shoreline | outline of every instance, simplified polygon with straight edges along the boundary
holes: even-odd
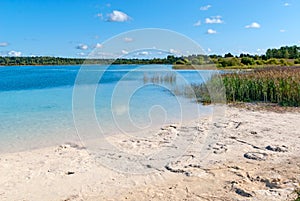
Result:
[[[215,64],[211,65],[188,65],[168,64],[147,64],[149,63],[141,64],[138,63],[134,64],[116,64],[112,63],[108,64],[97,64],[91,63],[93,64],[87,64],[83,63],[81,64],[45,64],[25,65],[0,65],[0,69],[2,67],[33,67],[38,66],[36,67],[51,66],[80,66],[84,65],[95,66],[110,66],[119,65],[123,66],[142,65],[146,65],[148,66],[153,65],[151,66],[156,65],[161,66],[159,65],[168,66],[172,66],[172,69],[175,70],[216,70],[221,71],[219,70],[230,71],[235,70],[250,71],[260,69],[281,68],[287,67],[288,68],[299,68],[300,64],[295,64],[290,66],[274,65],[268,65],[240,66],[219,67],[215,66]]]
[[[300,151],[299,116],[298,112],[290,112],[278,113],[267,111],[253,111],[246,109],[226,106],[226,115],[224,119],[218,122],[212,122],[210,118],[206,118],[181,125],[169,125],[152,134],[150,139],[126,136],[110,137],[109,141],[118,151],[122,150],[124,154],[103,148],[96,157],[85,147],[72,143],[30,151],[14,153],[0,154],[0,200],[7,200],[102,200],[233,200],[292,200],[296,197],[294,190],[300,187],[300,159],[298,155]],[[174,139],[179,136],[188,143],[192,136],[197,137],[184,153],[179,153],[180,157],[175,157],[176,148]],[[199,149],[206,140],[204,136],[213,131],[220,131],[215,129],[221,129],[219,136],[205,150]],[[173,153],[165,160],[163,153]],[[204,157],[203,151],[208,153],[208,157]],[[152,160],[144,156],[154,156]]]

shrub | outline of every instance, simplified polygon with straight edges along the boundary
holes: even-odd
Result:
[[[266,64],[273,65],[279,65],[280,63],[277,59],[273,58],[272,59],[268,59],[266,63]]]
[[[293,64],[300,64],[300,58],[299,58],[293,62],[295,63]]]
[[[265,64],[263,60],[257,60],[255,61],[256,65],[264,65]]]
[[[255,64],[255,60],[252,58],[248,57],[244,57],[241,59],[241,63],[245,65],[254,65]]]
[[[240,66],[241,64],[240,60],[238,58],[232,57],[234,58],[219,58],[218,60],[218,64],[219,62],[220,66],[224,67],[233,66]]]
[[[283,59],[280,59],[280,65],[283,66],[290,66],[290,65],[287,60]]]

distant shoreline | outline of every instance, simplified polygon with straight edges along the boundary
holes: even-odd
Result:
[[[249,69],[276,66],[300,66],[300,47],[295,45],[293,46],[285,46],[278,49],[268,49],[265,54],[257,55],[246,54],[234,55],[230,53],[223,55],[206,55],[202,54],[182,55],[165,55],[165,57],[153,58],[140,58],[136,57],[130,58],[89,58],[91,57],[83,58],[68,58],[49,56],[40,56],[34,57],[22,56],[18,57],[6,56],[0,56],[0,66],[13,66],[17,65],[24,66],[31,65],[29,66],[50,65],[80,65],[85,64],[94,65],[92,64],[101,65],[99,64],[108,65],[116,64],[121,65],[150,65],[154,64],[163,65],[173,65],[173,69],[194,69],[194,66],[201,66],[201,69],[209,69],[213,68],[228,69]],[[126,56],[125,54],[120,56]]]
[[[294,67],[298,68],[300,65],[287,66],[283,66],[277,65],[276,66],[272,65],[252,66],[239,66],[221,67],[217,67],[214,65],[182,65],[162,64],[113,64],[115,63],[109,64],[88,64],[82,63],[84,64],[42,64],[22,65],[1,65],[0,63],[0,68],[3,67],[34,67],[53,66],[79,66],[86,65],[95,66],[99,65],[104,66],[114,66],[118,65],[121,66],[140,65],[147,65],[151,66],[156,65],[167,65],[172,66],[173,71],[174,70],[247,70],[262,69],[267,68],[290,67],[294,68]]]

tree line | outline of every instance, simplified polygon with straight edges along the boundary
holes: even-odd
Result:
[[[115,59],[117,60],[109,59],[94,59],[72,58],[64,58],[56,57],[40,56],[38,57],[0,57],[0,65],[4,66],[23,65],[72,65],[93,64],[147,64],[171,64],[175,63],[176,60],[182,59],[178,57],[176,58],[172,56],[165,58],[142,59]]]
[[[230,67],[253,66],[290,66],[300,64],[300,47],[293,45],[295,46],[286,46],[278,48],[268,49],[265,54],[260,55],[242,54],[234,56],[233,54],[229,53],[225,54],[224,56],[220,55],[210,55],[208,60],[207,56],[199,55],[195,55],[184,57],[179,60],[177,60],[175,64],[182,65],[195,65],[200,64],[200,65],[213,63],[220,68]]]
[[[49,57],[50,56],[28,57],[0,57],[0,65],[8,66],[15,65],[71,65],[92,64],[160,64],[183,65],[194,65],[215,64],[219,67],[245,66],[264,65],[270,65],[289,66],[297,64],[300,64],[300,47],[295,45],[293,46],[286,46],[278,48],[268,49],[265,54],[261,55],[240,54],[239,56],[235,56],[230,53],[225,54],[224,56],[220,55],[193,55],[177,57],[172,55],[170,55],[165,58],[139,59],[128,59],[120,58],[115,60],[109,59],[95,59],[73,58]]]

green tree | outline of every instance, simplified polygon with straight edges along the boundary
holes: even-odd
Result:
[[[255,60],[252,58],[248,57],[244,57],[241,59],[241,63],[245,65],[255,65]]]

